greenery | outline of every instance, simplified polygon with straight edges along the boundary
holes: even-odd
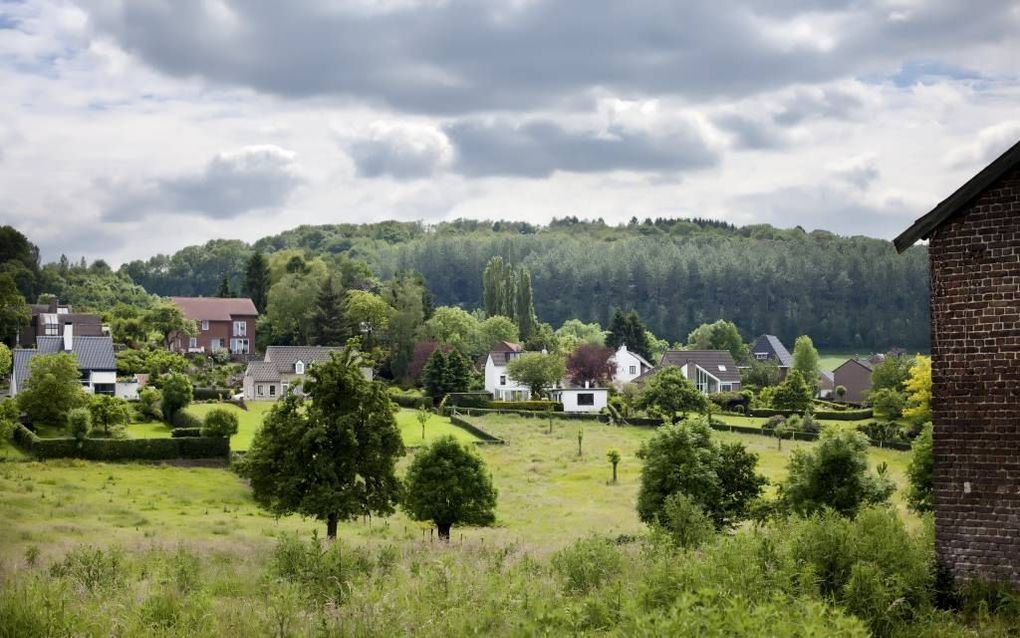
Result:
[[[932,417],[931,412],[932,379],[931,358],[926,356],[916,357],[904,386],[906,394],[906,406],[903,410],[903,416],[915,423],[923,423],[930,422]]]
[[[810,410],[812,406],[813,393],[812,386],[808,384],[801,372],[795,369],[791,369],[782,383],[776,387],[772,396],[772,407],[779,410],[786,410],[800,413]]]
[[[934,511],[934,463],[933,440],[933,426],[930,422],[925,424],[920,434],[913,442],[911,459],[907,472],[909,483],[909,488],[907,492],[907,501],[912,509],[920,513]]]
[[[532,398],[537,398],[545,396],[547,389],[560,382],[564,376],[566,369],[563,357],[554,353],[526,352],[509,360],[506,367],[508,376],[517,382],[530,388]]]
[[[0,380],[5,380],[11,372],[13,357],[11,349],[6,344],[0,343]]]
[[[86,396],[79,381],[81,376],[75,356],[65,352],[49,354],[38,354],[29,360],[29,377],[17,396],[18,405],[27,415],[31,423],[43,425],[63,425],[70,410],[86,405]]]
[[[149,330],[158,334],[164,349],[169,349],[174,339],[178,337],[185,339],[196,334],[197,330],[194,321],[186,318],[180,308],[175,304],[169,301],[164,301],[154,305],[146,311],[142,319],[143,325],[147,326]]]
[[[902,392],[886,387],[873,390],[869,393],[869,401],[871,402],[875,415],[880,417],[889,422],[898,420],[901,416],[906,405],[906,398]]]
[[[106,395],[92,395],[88,401],[88,407],[91,417],[91,425],[96,430],[101,430],[104,436],[108,437],[120,435],[124,425],[130,421],[130,410],[127,402],[117,397]]]
[[[483,274],[482,308],[488,316],[503,316],[513,318],[521,339],[528,342],[539,325],[535,313],[531,276],[527,268],[517,267],[503,261],[502,257],[496,255],[486,264]]]
[[[266,311],[269,289],[271,285],[271,279],[268,261],[260,251],[254,251],[248,260],[245,269],[245,276],[242,290],[253,302],[260,314]]]
[[[788,511],[803,515],[813,514],[827,508],[846,516],[853,516],[864,506],[886,502],[894,491],[895,487],[884,466],[879,466],[877,473],[870,473],[867,460],[868,440],[862,434],[848,430],[826,429],[821,433],[818,446],[809,451],[795,450],[789,461],[788,478],[780,486],[781,506]]]
[[[68,414],[67,420],[68,426],[68,431],[71,437],[78,441],[82,441],[89,437],[92,430],[92,417],[90,411],[85,408],[74,408]]]
[[[0,340],[6,342],[12,340],[19,330],[28,325],[31,316],[31,312],[25,298],[19,290],[14,278],[9,274],[0,271]]]
[[[147,386],[139,390],[139,399],[135,407],[139,418],[143,420],[163,420],[164,417],[162,409],[162,394],[159,389]]]
[[[441,540],[449,541],[451,526],[456,525],[470,525],[485,526],[494,523],[497,492],[483,460],[473,450],[459,442],[453,436],[445,436],[435,440],[413,458],[407,473],[406,490],[403,505],[409,516],[415,520],[434,522]]]
[[[716,531],[713,521],[691,497],[682,492],[677,492],[668,496],[664,501],[661,513],[657,520],[657,526],[666,532],[679,548],[692,548],[697,547],[712,539]]]
[[[422,371],[422,382],[427,395],[438,401],[451,392],[464,392],[468,390],[471,383],[472,371],[471,362],[455,349],[446,354],[441,348],[436,348],[432,353]]]
[[[206,415],[200,430],[201,436],[210,437],[222,437],[229,438],[238,433],[239,425],[239,420],[236,414],[232,411],[222,408],[218,408],[209,411]]]
[[[189,405],[193,399],[193,387],[190,378],[182,373],[174,372],[163,378],[161,388],[161,409],[164,417],[169,423],[173,423],[177,412]]]
[[[666,422],[674,423],[679,413],[681,419],[686,418],[688,412],[705,410],[707,406],[707,401],[690,380],[677,368],[670,366],[654,374],[646,383],[644,388],[637,398],[636,407],[663,418]]]
[[[637,312],[633,311],[625,313],[620,308],[615,308],[609,322],[609,331],[605,338],[605,345],[616,351],[621,345],[626,345],[630,351],[638,354],[647,360],[653,360],[652,345],[649,338],[649,333],[645,325],[641,320]]]
[[[746,516],[750,503],[759,497],[767,480],[754,472],[758,457],[738,444],[720,444],[713,439],[708,425],[699,418],[671,426],[666,426],[642,446],[638,455],[642,461],[641,484],[637,502],[637,509],[641,520],[650,523],[663,520],[665,504],[669,496],[676,493],[683,493],[704,510],[718,529],[740,522]]]
[[[751,359],[746,368],[741,369],[742,387],[761,388],[775,386],[780,383],[781,373],[777,363],[770,360],[763,360]]]
[[[745,343],[736,325],[732,322],[721,319],[712,323],[705,323],[691,331],[687,338],[688,348],[694,350],[728,350],[736,362],[741,362],[747,355],[748,347]]]
[[[798,371],[812,391],[812,396],[817,392],[820,373],[820,362],[819,355],[810,337],[806,335],[800,335],[795,341],[792,356],[792,370]]]
[[[279,515],[298,513],[326,522],[328,538],[335,538],[339,521],[369,514],[390,514],[399,496],[400,484],[395,474],[396,459],[405,452],[391,406],[381,383],[365,380],[360,369],[361,361],[348,347],[341,353],[332,353],[330,359],[311,368],[304,388],[311,401],[306,405],[298,395],[290,394],[276,403],[266,418],[241,466],[241,471],[250,480],[255,500],[262,506]]]

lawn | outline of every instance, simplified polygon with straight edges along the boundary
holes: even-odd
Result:
[[[225,409],[237,414],[239,423],[238,433],[231,437],[230,445],[232,450],[239,451],[247,451],[250,446],[256,432],[261,426],[264,417],[273,406],[274,402],[257,402],[253,401],[247,403],[247,410],[243,410],[235,405],[226,403],[213,403],[197,404],[187,407],[188,412],[203,420],[213,409]]]
[[[441,436],[452,435],[458,440],[465,443],[470,443],[479,440],[474,435],[467,431],[450,423],[449,419],[431,414],[425,426],[425,437],[424,442],[428,443]],[[397,422],[405,445],[409,447],[418,447],[423,443],[421,426],[417,419],[417,411],[402,408],[396,415]]]

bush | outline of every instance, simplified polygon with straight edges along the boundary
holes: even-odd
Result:
[[[70,434],[75,440],[82,441],[88,437],[92,429],[91,412],[86,408],[73,408],[68,415],[68,429]]]
[[[93,592],[118,588],[124,584],[123,563],[123,552],[117,547],[105,550],[89,546],[80,546],[68,553],[63,560],[53,565],[50,569],[51,576],[70,579],[81,588]]]
[[[462,393],[450,393],[446,396],[445,403],[447,406],[451,406],[471,408],[491,408],[492,398],[491,394],[487,392],[464,392]]]
[[[324,549],[316,535],[306,543],[293,535],[285,534],[277,542],[270,557],[270,572],[275,576],[300,585],[309,598],[320,603],[332,602],[337,603],[344,601],[350,594],[352,583],[356,578],[371,573],[375,565],[366,550],[346,546],[338,540],[328,543]]]
[[[934,484],[933,426],[930,422],[923,427],[922,433],[915,440],[912,447],[912,455],[907,474],[910,486],[907,495],[907,501],[911,508],[920,513],[932,511],[934,504]]]
[[[433,406],[433,399],[430,397],[424,397],[419,394],[403,393],[390,391],[389,396],[391,401],[401,407],[413,409],[425,408],[430,410]]]
[[[191,403],[193,399],[193,388],[190,379],[184,374],[175,372],[166,376],[162,383],[162,407],[164,418],[169,419],[173,424],[176,413]]]
[[[781,426],[785,427],[787,421],[786,417],[780,414],[776,414],[769,417],[766,422],[762,425],[762,429],[767,432],[773,432]]]
[[[77,458],[99,461],[154,460],[224,458],[229,457],[229,439],[201,437],[158,439],[88,439],[81,441],[68,437],[62,438],[42,439],[20,424],[15,430],[14,441],[24,450],[38,459],[63,458]]]
[[[174,415],[172,419],[171,427],[175,429],[178,428],[200,428],[204,425],[202,419],[186,410],[178,410]]]
[[[814,434],[819,433],[821,429],[820,425],[813,415],[809,412],[805,412],[800,420],[799,431]]]
[[[204,424],[200,428],[202,436],[213,437],[223,437],[228,438],[237,433],[239,424],[237,414],[231,411],[223,408],[215,408],[206,415]]]
[[[171,431],[171,438],[188,438],[208,436],[202,433],[203,428],[187,427],[182,428],[176,428]]]
[[[193,390],[193,397],[194,401],[221,401],[230,397],[232,391],[228,388],[204,387],[195,387]]]
[[[738,409],[745,410],[750,404],[752,394],[748,391],[728,391],[724,392],[719,392],[709,395],[709,400],[720,408],[725,411],[735,411]]]
[[[566,591],[573,593],[587,593],[599,588],[619,575],[623,559],[619,550],[613,542],[603,537],[592,536],[584,539],[580,539],[552,556],[552,567],[564,578]]]
[[[688,548],[695,548],[713,537],[715,532],[713,521],[693,500],[683,493],[676,493],[669,496],[665,501],[657,523],[679,547]]]
[[[547,411],[551,407],[553,411],[563,412],[563,407],[562,403],[544,400],[533,400],[531,401],[492,401],[489,407],[492,409],[503,410],[536,411]]]
[[[163,413],[161,408],[162,398],[162,394],[157,388],[151,387],[144,387],[139,392],[139,399],[136,405],[136,411],[140,420],[144,421],[148,420],[163,421]]]
[[[854,421],[872,418],[874,412],[870,409],[859,409],[857,410],[831,411],[820,411],[816,410],[812,414],[815,419],[823,420]],[[758,417],[769,417],[777,415],[789,416],[798,412],[791,410],[782,410],[770,408],[753,408],[749,410],[749,416]]]

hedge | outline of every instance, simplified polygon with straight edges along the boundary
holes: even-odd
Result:
[[[465,419],[451,414],[449,417],[451,423],[466,430],[479,438],[481,442],[493,444],[505,444],[504,440],[499,438],[476,426]]]
[[[390,400],[402,407],[414,409],[423,408],[429,409],[433,407],[433,401],[431,397],[426,397],[414,395],[391,393],[389,394]]]
[[[873,417],[873,411],[869,408],[865,409],[838,411],[817,411],[812,412],[812,416],[817,419],[829,420],[852,421],[868,419]],[[769,417],[778,415],[789,416],[800,413],[790,410],[780,410],[769,408],[756,408],[748,411],[748,416],[757,417]]]
[[[201,437],[201,427],[184,427],[171,430],[171,438]]]
[[[195,387],[193,390],[193,401],[207,401],[211,400],[218,401],[231,398],[233,392],[228,388],[204,387]]]
[[[553,411],[563,411],[563,407],[562,403],[543,400],[533,400],[531,401],[492,401],[489,407],[493,409],[508,410],[533,411],[547,411],[551,405]]]
[[[450,406],[463,407],[486,408],[491,407],[492,397],[490,393],[482,391],[483,392],[467,392],[449,393],[445,399],[445,405]]]
[[[230,453],[228,438],[195,437],[160,439],[86,439],[81,441],[68,437],[42,439],[20,424],[15,430],[13,439],[22,449],[38,459],[67,458],[77,458],[96,461],[158,460],[189,459],[228,458]]]
[[[171,420],[171,426],[173,429],[184,428],[197,428],[201,427],[203,422],[201,418],[187,411],[186,407],[175,412]]]

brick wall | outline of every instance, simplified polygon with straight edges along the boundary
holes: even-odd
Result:
[[[1020,588],[1020,167],[989,187],[973,204],[937,229],[930,240],[930,256],[933,380],[933,418],[935,425],[935,462],[936,542],[938,556],[960,579],[1003,579]]]

